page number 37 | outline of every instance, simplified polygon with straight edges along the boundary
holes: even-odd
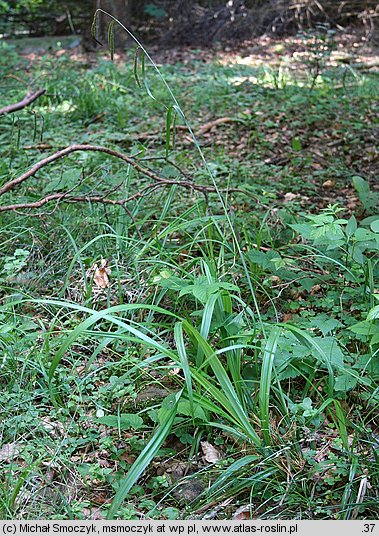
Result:
[[[363,525],[362,533],[373,533],[375,527],[375,523],[367,523]]]

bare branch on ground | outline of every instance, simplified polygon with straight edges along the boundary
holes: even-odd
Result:
[[[0,189],[0,197],[6,193],[14,189],[31,177],[35,176],[39,170],[51,163],[74,152],[81,151],[86,151],[101,152],[120,159],[148,178],[153,181],[125,199],[112,199],[108,197],[114,190],[110,190],[101,194],[93,195],[72,195],[73,188],[65,192],[58,192],[52,193],[42,198],[37,201],[4,205],[0,206],[0,212],[18,211],[16,210],[39,208],[53,201],[71,203],[82,202],[99,203],[123,207],[127,210],[127,203],[146,196],[160,188],[174,185],[180,187],[203,194],[208,205],[208,194],[217,192],[224,193],[229,193],[238,192],[254,199],[259,202],[256,196],[250,192],[239,188],[230,188],[226,190],[217,189],[213,186],[195,184],[189,176],[185,174],[185,180],[175,180],[164,178],[160,176],[150,169],[143,166],[132,158],[118,151],[101,146],[87,145],[71,145],[39,161],[27,171],[18,177],[4,184]]]
[[[14,112],[24,108],[28,106],[46,92],[46,89],[40,89],[34,92],[30,92],[20,101],[16,103],[0,108],[0,116]]]

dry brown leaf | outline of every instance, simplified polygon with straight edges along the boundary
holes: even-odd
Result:
[[[319,463],[320,462],[324,461],[328,456],[330,452],[331,443],[329,442],[321,448],[317,450],[314,456],[314,460]]]
[[[293,201],[299,197],[299,194],[295,194],[291,192],[287,192],[284,196],[284,200],[283,198],[284,203],[288,203],[292,201]]]
[[[101,510],[102,509],[83,508],[82,511],[82,515],[83,515],[85,519],[96,520],[106,520],[106,512]]]
[[[123,452],[119,457],[119,459],[126,462],[127,463],[132,465],[136,460],[137,459],[136,456],[131,454],[127,452]]]
[[[251,519],[250,515],[251,509],[250,505],[242,505],[237,509],[233,515],[233,520],[247,520]]]
[[[205,441],[201,442],[201,446],[204,456],[205,461],[209,463],[215,463],[221,459],[221,453],[212,445],[209,442]]]
[[[107,261],[106,259],[102,259],[99,267],[96,263],[95,267],[94,278],[94,282],[98,287],[103,288],[109,288],[110,284],[108,276],[111,272],[110,268],[107,265]]]
[[[311,295],[315,295],[322,289],[321,285],[315,285],[310,289],[310,293]]]
[[[176,367],[176,368],[171,369],[168,374],[171,376],[176,376],[180,374],[182,369],[180,367]]]
[[[328,180],[326,180],[322,185],[324,189],[332,189],[335,185],[335,181],[334,181],[330,179]]]
[[[4,444],[0,450],[0,462],[3,461],[9,462],[13,459],[17,457],[20,452],[20,445],[17,443],[7,443],[9,444]]]

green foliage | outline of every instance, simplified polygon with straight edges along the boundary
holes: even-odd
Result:
[[[344,266],[349,276],[355,279],[363,273],[363,267],[367,264],[368,260],[372,255],[375,258],[379,250],[379,236],[378,227],[379,215],[372,219],[363,221],[361,226],[358,227],[357,220],[353,214],[348,220],[338,217],[338,213],[344,210],[336,205],[325,208],[319,215],[312,215],[302,214],[308,221],[308,223],[302,224],[293,224],[290,226],[307,239],[325,255],[325,262],[334,262]],[[330,255],[329,259],[326,255]]]
[[[197,184],[216,185],[218,192],[205,200],[174,187],[135,201],[127,213],[118,207],[58,205],[38,218],[2,213],[0,345],[2,430],[3,442],[18,449],[17,457],[2,452],[1,500],[3,518],[86,518],[96,488],[104,516],[126,519],[186,517],[215,500],[219,505],[230,496],[251,505],[255,515],[266,519],[302,517],[345,519],[376,516],[378,471],[375,415],[378,404],[378,219],[374,202],[376,192],[366,179],[351,179],[362,203],[347,211],[333,198],[325,208],[322,185],[331,175],[341,187],[350,188],[351,172],[338,154],[321,171],[309,149],[310,131],[323,140],[330,128],[353,151],[362,149],[365,114],[372,105],[371,78],[334,88],[335,78],[318,79],[313,89],[288,73],[198,62],[158,70],[145,51],[127,69],[102,59],[88,71],[64,58],[42,58],[39,75],[50,70],[47,94],[35,109],[44,116],[42,140],[62,146],[75,140],[112,146],[134,155],[170,180],[181,176],[180,168]],[[81,196],[110,185],[112,198],[145,187],[145,178],[102,155],[84,153],[47,168],[16,193],[24,200],[37,200],[42,195],[74,189]],[[6,117],[0,139],[3,160],[0,170],[3,183],[40,158],[40,149],[23,149],[34,142],[34,124],[26,111],[14,118]],[[198,139],[193,138],[199,153],[170,136],[176,119],[194,133],[167,84],[186,90],[186,106],[200,126],[209,114],[233,116],[227,140],[202,151]],[[44,487],[50,466],[62,490],[74,474],[83,493],[68,505],[57,492],[50,512],[47,501],[25,501],[30,485]],[[93,269],[107,258],[110,283],[104,290],[95,285]],[[195,482],[200,488],[192,502],[178,499],[177,488]],[[203,442],[209,442],[219,454],[209,462],[200,457]],[[282,146],[284,165],[264,162]],[[372,484],[363,498],[359,495],[360,483],[368,474]],[[249,151],[231,155],[243,135]],[[295,200],[281,204],[283,193],[293,193]],[[139,139],[140,132],[154,132],[152,140]],[[22,62],[14,48],[8,58]],[[24,90],[12,88],[12,96],[20,96]],[[113,26],[108,37],[112,48]],[[253,197],[239,191],[243,186]]]
[[[144,5],[143,9],[146,14],[152,17],[157,19],[161,19],[165,17],[167,13],[166,12],[162,7],[158,6],[153,3],[148,3]]]
[[[30,254],[30,251],[22,248],[17,248],[12,255],[6,256],[3,260],[3,264],[1,274],[5,280],[15,276],[19,272],[27,265],[27,260]]]
[[[72,0],[67,0],[64,6],[57,0],[18,0],[6,1],[2,0],[0,3],[0,15],[2,15],[0,26],[1,32],[7,35],[19,36],[24,34],[49,36],[54,35],[62,35],[74,33],[79,30],[83,30],[88,23],[87,14],[91,11],[92,7],[91,0],[86,0],[79,3]]]
[[[371,191],[368,182],[359,176],[354,176],[352,179],[353,184],[358,194],[360,200],[365,210],[369,214],[374,214],[377,209],[379,202],[379,193]],[[376,229],[378,228],[378,224],[376,224]]]
[[[349,327],[352,332],[358,335],[361,335],[363,339],[368,341],[372,347],[378,348],[379,342],[379,306],[377,305],[368,312],[366,320],[361,321]],[[374,298],[378,299],[377,293]]]
[[[140,416],[132,414],[122,414],[118,415],[109,415],[101,417],[96,420],[101,424],[121,430],[125,430],[129,429],[138,430],[144,427],[143,420]]]

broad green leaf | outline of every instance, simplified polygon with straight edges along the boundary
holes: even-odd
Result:
[[[181,290],[187,286],[188,286],[188,281],[184,280],[177,276],[173,274],[168,270],[162,270],[158,275],[153,278],[152,283],[158,285],[163,288],[166,288],[172,290],[177,291]]]
[[[336,338],[331,336],[325,337],[314,337],[313,339],[314,341],[322,351],[324,356],[326,357],[331,365],[335,367],[343,367],[344,363],[344,354],[339,346]]]
[[[367,320],[372,320],[379,319],[379,305],[374,307],[369,311],[369,312],[367,316]]]
[[[357,378],[351,375],[347,374],[342,374],[344,375],[337,376],[335,379],[335,383],[334,387],[335,391],[339,391],[346,392],[356,387],[357,383]]]
[[[197,285],[193,285],[192,293],[194,297],[204,304],[207,300],[209,296],[209,287],[199,284],[201,285],[195,284]]]
[[[328,390],[330,395],[332,395],[334,386],[334,373],[330,355],[325,350],[319,343],[320,338],[310,336],[306,330],[299,328],[290,324],[280,324],[283,328],[293,333],[298,340],[307,348],[313,352],[325,366],[327,368],[329,375]],[[332,347],[335,345],[333,343]]]
[[[375,234],[367,229],[365,229],[361,227],[360,227],[355,231],[354,235],[355,239],[360,242],[369,242],[375,239]]]
[[[352,178],[352,182],[354,187],[357,191],[359,193],[368,193],[370,192],[370,188],[368,182],[363,179],[362,177],[358,176],[353,176]]]
[[[142,418],[135,414],[122,414],[118,415],[109,415],[95,419],[98,423],[115,428],[119,428],[120,430],[124,430],[131,429],[138,430],[144,427],[144,423]]]
[[[368,319],[357,323],[349,327],[348,329],[354,333],[360,335],[369,336],[373,334],[375,330],[375,328],[372,322]],[[378,317],[379,315],[379,306],[377,307],[378,311]]]
[[[187,416],[195,418],[205,423],[207,422],[207,418],[205,413],[201,406],[197,404],[192,408],[189,400],[180,400],[178,404],[177,412],[178,414]]]
[[[352,257],[355,262],[361,265],[365,264],[365,256],[363,255],[364,247],[362,249],[362,246],[355,245],[351,248],[349,248],[349,253]]]
[[[317,328],[321,331],[324,336],[339,327],[344,325],[336,319],[327,317],[327,315],[322,315],[322,314],[317,316],[310,321],[310,325]]]
[[[348,222],[346,226],[346,233],[348,237],[352,237],[357,229],[357,221],[354,215],[352,215]]]
[[[297,137],[293,137],[291,142],[292,148],[294,151],[298,152],[302,150],[302,145],[300,139]]]
[[[181,395],[180,391],[175,397],[175,401],[171,402],[170,407],[165,408],[165,419],[157,429],[148,443],[136,460],[125,477],[121,480],[119,488],[113,500],[106,519],[113,519],[118,510],[119,510],[131,489],[141,475],[154,458],[166,438],[170,432],[176,416],[177,410],[177,404]]]
[[[309,224],[290,224],[289,226],[306,239],[310,239],[313,228],[313,226]]]

